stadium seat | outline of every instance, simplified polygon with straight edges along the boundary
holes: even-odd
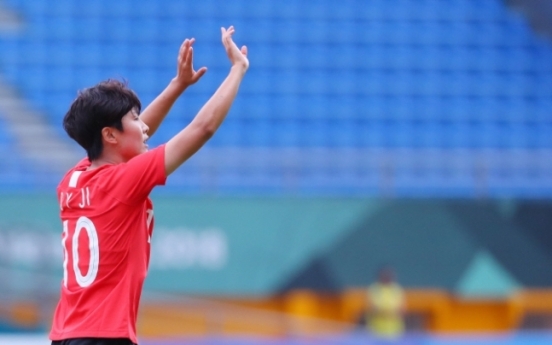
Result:
[[[196,37],[195,66],[208,66],[209,71],[201,81],[189,89],[173,109],[170,122],[161,128],[152,143],[158,144],[174,135],[176,129],[186,125],[225,77],[229,65],[220,43],[218,26],[233,24],[237,27],[236,42],[249,45],[251,67],[228,119],[209,145],[214,148],[237,147],[245,149],[253,147],[294,148],[414,149],[535,150],[552,148],[551,127],[552,92],[548,86],[552,68],[552,46],[533,32],[524,18],[508,9],[498,0],[407,1],[322,0],[315,2],[286,0],[282,3],[240,0],[223,3],[214,0],[191,2],[172,0],[151,1],[103,0],[82,3],[76,0],[38,1],[6,0],[5,5],[20,13],[26,23],[26,29],[18,36],[0,36],[0,65],[3,76],[36,108],[43,111],[49,122],[58,124],[77,91],[107,78],[126,78],[146,106],[174,75],[176,55],[184,37]],[[398,173],[397,182],[405,192],[423,189],[431,179],[453,194],[459,191],[445,188],[448,183],[466,187],[472,183],[469,176],[444,173],[442,168],[430,164],[421,175],[406,168]],[[344,171],[330,172],[305,169],[297,187],[344,190],[356,183],[372,189],[370,179]],[[257,171],[235,170],[221,177],[229,185],[238,186],[240,178],[255,181],[251,185],[263,185],[278,173],[264,169]],[[516,177],[519,187],[527,185],[527,177]],[[497,173],[497,186],[505,186],[504,177]],[[281,182],[272,184],[273,188],[284,188]]]

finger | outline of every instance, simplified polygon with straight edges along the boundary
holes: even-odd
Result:
[[[189,48],[190,41],[187,39],[186,39],[181,48],[180,54],[178,60],[179,64],[186,64],[187,61],[186,61]]]
[[[206,67],[202,67],[196,72],[192,78],[192,79],[194,83],[198,80],[206,73],[207,69]]]
[[[179,55],[183,55],[184,51],[185,51],[189,40],[187,39],[185,39],[181,45],[180,49],[179,50]]]
[[[192,66],[193,62],[193,49],[190,42],[188,42],[188,45],[184,53],[185,54],[183,58],[184,60],[184,65],[187,66]]]
[[[232,41],[232,37],[230,36],[228,30],[223,37],[222,40],[223,44],[227,49],[231,47]]]
[[[186,61],[187,65],[192,66],[193,66],[193,48],[191,47],[190,46],[187,52],[186,59]]]
[[[186,43],[188,39],[185,39],[182,43],[179,49],[179,53],[181,53],[184,49]]]
[[[242,53],[242,54],[247,56],[248,52],[247,46],[243,45],[245,46],[242,46],[240,50]]]
[[[185,42],[187,41],[183,41],[183,42],[180,47],[179,50],[177,58],[178,65],[179,64],[182,62],[184,49],[185,49]]]
[[[191,39],[188,39],[186,43],[186,50],[185,48],[186,54],[189,49],[190,49],[192,41]]]
[[[223,27],[221,27],[221,39],[223,44],[226,45],[226,41],[227,33],[226,29]]]

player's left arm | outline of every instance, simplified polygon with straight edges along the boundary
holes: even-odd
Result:
[[[176,75],[169,84],[143,111],[140,116],[143,122],[149,127],[148,136],[150,137],[155,133],[175,102],[187,87],[197,82],[206,72],[207,68],[203,67],[196,71],[193,69],[193,50],[192,46],[196,39],[185,39],[180,48],[177,60],[177,71]]]

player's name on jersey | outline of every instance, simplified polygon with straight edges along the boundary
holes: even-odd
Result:
[[[75,189],[71,190],[71,192],[67,191],[61,191],[59,196],[59,200],[60,210],[80,208],[80,209],[91,206],[91,201],[90,190],[87,186],[83,188]]]

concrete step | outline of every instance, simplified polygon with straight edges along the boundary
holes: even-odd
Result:
[[[54,172],[64,172],[79,160],[83,155],[82,151],[79,152],[78,146],[65,139],[60,138],[55,128],[47,122],[44,115],[33,109],[22,99],[13,87],[0,80],[0,115],[7,124],[7,130],[14,135],[19,150],[23,153],[24,157],[36,163],[39,170],[44,170]]]

